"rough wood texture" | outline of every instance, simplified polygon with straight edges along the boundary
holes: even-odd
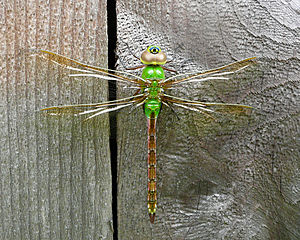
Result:
[[[211,122],[206,123],[198,114],[179,110],[179,122],[169,109],[164,108],[157,125],[158,177],[158,210],[155,225],[150,225],[146,204],[147,163],[146,128],[146,121],[141,109],[134,110],[130,115],[125,112],[120,115],[119,126],[119,239],[156,239],[288,239],[300,239],[299,209],[300,195],[300,142],[299,120],[300,100],[299,74],[300,66],[300,7],[298,1],[191,1],[126,1],[118,0],[119,68],[137,66],[138,62],[131,54],[125,43],[129,44],[132,52],[138,55],[150,44],[159,44],[173,61],[170,66],[180,72],[193,71],[220,66],[242,58],[258,56],[258,65],[238,75],[234,80],[227,82],[221,81],[189,86],[173,92],[173,94],[206,101],[240,103],[251,105],[255,108],[250,118],[224,119],[218,124]]]
[[[107,56],[106,11],[106,2],[101,0],[97,1],[61,1],[11,1],[3,0],[0,6],[0,49],[1,53],[0,106],[0,157],[1,161],[0,176],[0,196],[1,207],[0,238],[5,240],[30,239],[112,239],[111,184],[108,132],[108,118],[104,117],[86,124],[81,119],[70,116],[54,117],[44,115],[37,111],[43,107],[51,105],[96,102],[105,100],[107,96],[106,84],[94,79],[69,79],[63,70],[40,59],[27,55],[25,50],[33,48],[46,49],[86,62],[106,66]]]

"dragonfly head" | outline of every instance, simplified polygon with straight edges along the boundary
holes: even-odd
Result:
[[[150,45],[142,54],[140,59],[143,64],[150,65],[162,65],[166,63],[166,54],[163,52],[162,52],[160,47],[154,45]]]

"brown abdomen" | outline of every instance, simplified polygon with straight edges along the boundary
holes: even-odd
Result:
[[[157,200],[156,179],[156,119],[153,114],[148,120],[148,195],[147,197],[148,209],[151,223],[154,223],[155,214],[157,206]]]

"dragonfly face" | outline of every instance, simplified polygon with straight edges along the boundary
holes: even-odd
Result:
[[[151,45],[143,52],[140,59],[143,64],[150,65],[162,65],[166,63],[166,57],[165,53],[161,51],[160,47],[153,45]]]

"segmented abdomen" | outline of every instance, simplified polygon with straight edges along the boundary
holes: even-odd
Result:
[[[157,200],[156,179],[156,118],[151,114],[150,118],[146,119],[148,120],[148,196],[147,194],[148,209],[151,223],[154,223],[155,214],[157,206]]]

